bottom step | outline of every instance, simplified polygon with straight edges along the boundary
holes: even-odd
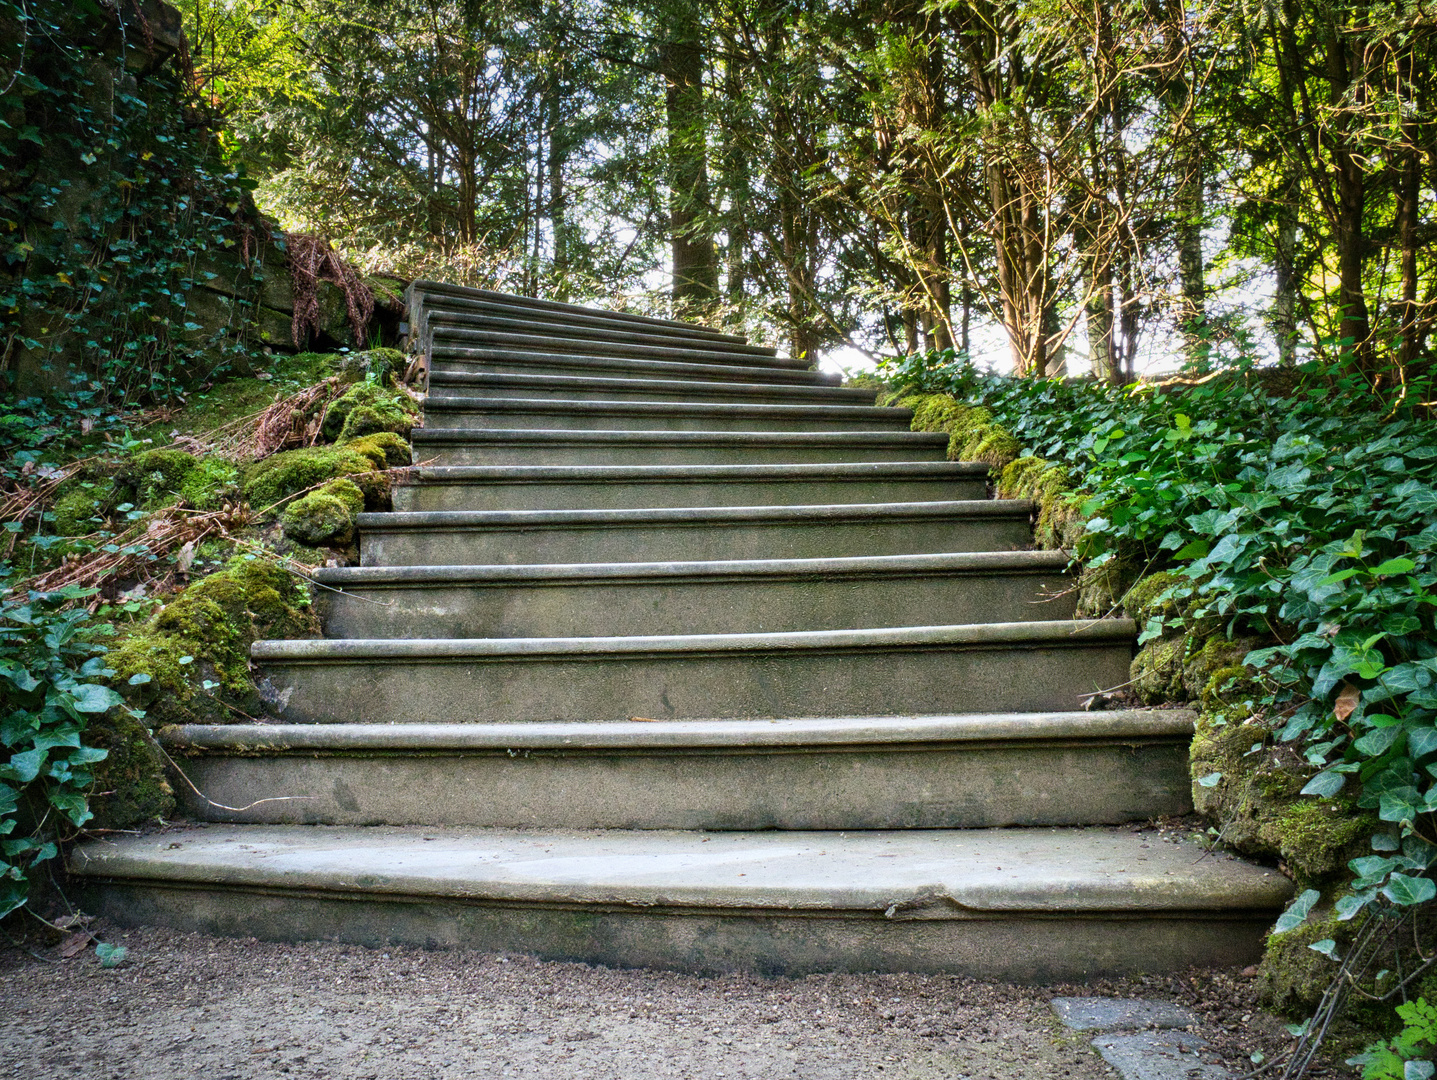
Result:
[[[1125,829],[1030,829],[912,832],[581,832],[280,826],[213,826],[84,845],[73,853],[70,866],[89,892],[87,908],[125,925],[149,924],[270,940],[335,940],[370,946],[401,944],[519,952],[547,958],[704,972],[945,971],[1015,981],[1050,981],[1250,962],[1260,955],[1263,934],[1292,892],[1286,879],[1274,872]]]

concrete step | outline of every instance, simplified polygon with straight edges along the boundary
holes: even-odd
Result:
[[[552,351],[532,351],[474,346],[462,346],[440,339],[429,352],[431,373],[483,372],[549,376],[586,376],[612,378],[698,381],[712,383],[765,383],[799,386],[838,386],[841,376],[824,372],[755,366],[739,366],[681,361],[674,359],[632,359],[621,357]]]
[[[1074,616],[1076,588],[1065,576],[1066,554],[1033,551],[819,559],[499,566],[367,567],[318,569],[313,578],[323,586],[314,598],[329,638],[425,638],[595,636],[736,633],[1062,619]]]
[[[757,363],[777,358],[777,351],[770,347],[754,345],[668,328],[639,329],[609,324],[590,318],[565,317],[551,320],[535,320],[531,311],[493,306],[465,307],[453,302],[429,306],[429,328],[435,332],[441,327],[478,331],[482,333],[536,334],[555,341],[606,342],[669,348],[676,346],[732,355],[753,357]],[[782,366],[808,367],[807,361],[788,362],[786,357]]]
[[[844,431],[828,432],[584,430],[452,428],[422,428],[412,432],[415,461],[427,465],[666,465],[788,464],[885,461],[945,461],[949,437],[943,433],[900,431]]]
[[[695,721],[568,724],[196,725],[166,729],[160,740],[195,786],[176,785],[187,813],[200,820],[269,824],[456,825],[495,827],[753,830],[975,828],[1116,823],[1191,812],[1187,757],[1194,715],[1180,710],[757,721]]]
[[[430,397],[425,403],[425,423],[428,430],[461,428],[486,429],[715,431],[909,431],[913,413],[906,409],[846,405],[652,402],[508,398]]]
[[[1025,500],[957,500],[948,502],[599,510],[471,511],[364,514],[359,517],[361,559],[364,566],[508,565],[537,563],[646,562],[810,558],[1016,550],[1029,545],[1031,503]]]
[[[615,966],[788,975],[825,971],[946,971],[988,979],[1047,982],[1250,963],[1260,956],[1263,935],[1292,892],[1282,875],[1235,860],[1206,859],[1201,848],[1125,828],[824,832],[565,831],[215,825],[148,836],[108,838],[76,848],[68,861],[86,910],[122,925],[165,925],[180,930],[281,940],[336,940],[373,947],[401,944],[511,952]]]
[[[261,668],[261,694],[271,715],[292,723],[438,723],[625,720],[637,716],[655,719],[785,718],[798,716],[915,715],[1075,709],[1084,697],[1127,683],[1135,628],[1130,620],[1060,621],[777,633],[569,638],[281,640],[255,642],[250,655]]]
[[[824,386],[637,378],[602,378],[577,375],[531,375],[439,370],[429,376],[428,401],[444,398],[483,399],[496,397],[553,398],[568,400],[611,400],[777,404],[874,405],[875,393],[867,389]]]
[[[479,289],[475,289],[418,279],[410,287],[411,322],[417,316],[416,305],[425,309],[508,311],[537,322],[558,322],[571,325],[591,325],[633,329],[639,332],[658,331],[693,337],[744,344],[746,339],[698,324]]]
[[[985,498],[988,467],[980,463],[936,462],[900,463],[692,466],[474,466],[418,467],[404,471],[392,490],[394,508],[399,511],[428,511],[698,507],[977,500]]]
[[[545,333],[515,333],[469,327],[431,319],[430,334],[436,352],[458,348],[486,348],[545,354],[573,354],[588,357],[605,357],[703,365],[720,369],[770,369],[778,372],[809,373],[812,361],[700,345],[676,339],[666,344],[646,344],[626,336],[610,340],[587,338],[571,338]]]

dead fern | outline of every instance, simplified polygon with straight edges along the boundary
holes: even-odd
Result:
[[[335,285],[342,291],[355,346],[364,344],[375,304],[374,296],[353,265],[341,258],[324,237],[313,234],[288,234],[285,239],[291,271],[294,300],[292,335],[296,348],[302,348],[309,337],[320,330],[320,310],[318,296],[318,283],[323,280]]]

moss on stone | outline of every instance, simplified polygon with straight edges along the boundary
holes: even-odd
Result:
[[[299,544],[310,546],[329,545],[347,546],[353,539],[357,515],[364,509],[365,501],[363,492],[350,480],[338,479],[290,504],[283,513],[282,524],[284,535]]]
[[[198,461],[195,466],[183,476],[180,487],[180,493],[186,503],[195,509],[205,511],[219,510],[226,502],[238,497],[239,470],[231,463],[220,458],[207,457]]]
[[[161,448],[138,453],[124,465],[115,477],[115,487],[130,500],[144,509],[156,509],[174,503],[181,495],[181,490],[186,476],[197,464],[195,457],[187,452],[175,449]]]
[[[347,440],[339,445],[346,449],[362,454],[372,462],[377,470],[407,466],[412,463],[412,451],[409,443],[394,433],[385,431]]]
[[[1099,565],[1086,565],[1078,572],[1078,601],[1077,614],[1081,617],[1105,617],[1114,613],[1119,607],[1119,598],[1127,592],[1133,580],[1140,571],[1140,564],[1132,558],[1124,555],[1117,555]]]
[[[1221,636],[1209,637],[1199,648],[1195,638],[1192,650],[1184,663],[1182,674],[1182,685],[1186,700],[1201,701],[1213,675],[1218,671],[1236,668],[1245,673],[1246,669],[1242,667],[1242,659],[1257,645],[1253,640],[1245,638],[1234,640]]]
[[[330,480],[342,477],[348,478],[364,492],[367,507],[382,510],[388,502],[388,479],[375,470],[374,461],[350,447],[312,447],[273,455],[247,468],[243,475],[243,492],[250,505],[257,510],[267,509],[282,500],[316,487]]]
[[[408,364],[408,357],[400,350],[389,348],[376,348],[357,352],[338,355],[334,361],[334,371],[344,382],[351,383],[373,381],[383,386],[391,386]]]
[[[991,412],[983,407],[964,404],[950,395],[898,392],[885,399],[886,404],[898,405],[912,409],[914,416],[910,426],[913,431],[944,432],[950,435],[948,454],[949,460],[980,461],[987,463],[997,473],[1019,456],[1022,447],[1015,438],[995,423]]]
[[[1304,924],[1284,933],[1269,935],[1258,971],[1259,1000],[1265,1008],[1294,1019],[1303,1019],[1310,1016],[1337,973],[1338,965],[1326,956],[1310,948],[1311,944],[1327,939],[1336,941],[1340,955],[1352,939],[1355,928],[1352,922],[1342,922],[1326,909],[1320,914],[1316,914]]]
[[[1331,878],[1342,870],[1352,858],[1360,857],[1379,823],[1375,815],[1354,813],[1351,807],[1339,802],[1304,797],[1286,805],[1264,827],[1263,838],[1271,843],[1300,880],[1315,882]]]
[[[348,439],[384,431],[407,436],[414,424],[413,404],[405,394],[384,387],[375,382],[366,381],[354,384],[328,406],[321,430],[328,439]]]
[[[1187,635],[1150,642],[1139,650],[1130,667],[1131,691],[1143,704],[1159,704],[1183,700],[1182,674],[1191,643]]]
[[[1181,597],[1163,597],[1171,590],[1180,589],[1186,584],[1190,584],[1190,580],[1177,571],[1161,571],[1141,577],[1127,591],[1122,600],[1127,615],[1143,627],[1152,616],[1162,616],[1165,620],[1177,618],[1181,610]]]
[[[71,537],[84,536],[102,527],[108,484],[103,488],[93,485],[76,485],[59,498],[53,509],[54,517],[52,525],[54,531],[58,536]]]
[[[258,695],[249,671],[249,647],[258,638],[314,637],[319,629],[304,588],[288,572],[268,562],[241,558],[232,561],[226,568],[189,586],[147,623],[130,631],[108,655],[107,664],[116,672],[112,682],[133,704],[147,710],[150,723],[234,722],[258,707]],[[139,674],[150,678],[132,686],[129,680]]]
[[[86,745],[109,751],[107,758],[94,766],[95,782],[89,804],[94,817],[89,827],[96,829],[123,829],[169,817],[175,809],[174,793],[166,778],[164,757],[143,724],[124,710],[113,710],[109,715],[89,722],[84,735]]]

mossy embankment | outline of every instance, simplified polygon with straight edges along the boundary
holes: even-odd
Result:
[[[1073,553],[1081,616],[1127,615],[1144,635],[1132,664],[1130,683],[1118,697],[1147,706],[1186,706],[1197,713],[1190,765],[1194,806],[1207,823],[1204,840],[1274,866],[1292,878],[1299,889],[1316,888],[1328,904],[1315,923],[1269,938],[1259,973],[1265,1002],[1292,1018],[1309,1015],[1334,975],[1333,962],[1306,946],[1325,937],[1349,942],[1355,927],[1332,917],[1330,906],[1346,887],[1348,860],[1368,853],[1368,840],[1379,823],[1372,812],[1358,809],[1353,794],[1327,799],[1299,794],[1317,770],[1293,745],[1276,739],[1258,672],[1243,663],[1248,652],[1271,642],[1252,636],[1229,637],[1228,624],[1200,602],[1193,581],[1168,560],[1136,545],[1111,546],[1101,559],[1086,558],[1090,513],[1084,513],[1088,495],[1069,466],[1027,453],[1021,440],[1001,426],[991,410],[947,394],[902,389],[881,394],[877,403],[913,409],[913,430],[948,433],[950,460],[983,461],[990,466],[993,496],[1032,500],[1037,545]]]
[[[277,361],[272,371],[206,386],[118,441],[75,440],[68,449],[82,459],[72,466],[63,456],[46,466],[63,475],[34,529],[17,540],[30,585],[76,582],[96,587],[94,622],[105,636],[104,677],[129,705],[89,720],[87,743],[109,753],[95,768],[92,808],[96,828],[131,828],[174,812],[173,770],[152,734],[167,724],[245,722],[263,710],[248,656],[258,639],[318,636],[306,567],[354,562],[358,514],[388,508],[392,469],[411,464],[409,433],[419,419],[418,403],[400,381],[405,357],[391,349],[351,354],[303,354]]]

